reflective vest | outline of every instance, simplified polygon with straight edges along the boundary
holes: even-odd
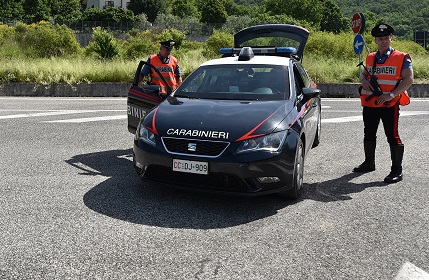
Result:
[[[374,64],[374,60],[376,59],[376,52],[371,53],[367,56],[366,60],[366,64],[369,72],[376,76],[378,80],[380,87],[384,94],[390,94],[395,88],[397,84],[401,79],[401,75],[403,63],[405,56],[409,56],[408,54],[395,50],[393,50],[390,55],[385,61],[384,63],[380,63]],[[360,94],[362,106],[373,107],[386,107],[386,104],[376,104],[376,100],[378,99],[378,96],[374,96],[368,100],[365,100],[373,93],[370,91],[362,89]],[[403,92],[388,102],[387,107],[394,106],[405,93]],[[373,69],[373,65],[376,65],[375,69]]]
[[[167,82],[170,86],[173,91],[178,85],[176,78],[175,72],[177,65],[177,59],[170,55],[168,63],[162,63],[160,59],[156,53],[150,57],[150,63],[156,68],[157,68]],[[160,93],[167,94],[167,88],[165,84],[161,78],[155,70],[151,68],[151,83],[154,84],[159,85],[160,89]]]

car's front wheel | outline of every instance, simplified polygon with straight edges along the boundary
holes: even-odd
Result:
[[[300,195],[303,184],[304,166],[304,147],[302,142],[300,138],[297,144],[295,159],[294,168],[293,179],[292,184],[292,188],[280,193],[280,195],[285,196],[285,197],[295,199],[299,197]]]

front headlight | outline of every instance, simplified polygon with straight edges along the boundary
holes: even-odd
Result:
[[[155,140],[155,134],[151,131],[147,129],[144,125],[140,124],[137,131],[136,135],[136,139],[139,140],[141,140],[148,144],[155,146],[156,145]]]
[[[255,138],[243,141],[243,142],[237,150],[236,152],[239,153],[257,151],[262,151],[277,152],[281,147],[287,133],[287,130],[275,133],[274,133],[260,137]]]

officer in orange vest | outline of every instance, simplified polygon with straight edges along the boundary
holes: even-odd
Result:
[[[410,100],[406,91],[414,81],[414,77],[410,55],[391,48],[392,36],[395,30],[387,24],[377,24],[371,32],[379,51],[368,54],[366,61],[366,69],[360,74],[359,79],[362,84],[362,89],[360,93],[361,101],[363,108],[364,134],[364,143],[365,161],[360,165],[352,170],[355,172],[369,172],[375,170],[375,162],[376,136],[377,131],[380,120],[382,121],[386,137],[389,144],[392,163],[391,172],[385,177],[384,182],[389,183],[395,183],[401,181],[403,177],[402,170],[402,163],[404,151],[404,146],[398,134],[399,106],[408,104]],[[376,91],[370,82],[370,74],[374,75],[377,79],[381,92]]]
[[[180,69],[176,58],[170,54],[176,41],[171,40],[160,42],[160,50],[158,54],[154,54],[149,57],[147,61],[149,63],[156,67],[170,86],[173,91],[180,85],[182,81]],[[167,93],[167,88],[165,84],[157,72],[152,69],[149,65],[145,64],[140,74],[139,79],[139,84],[143,79],[144,77],[150,75],[150,84],[154,84],[159,85],[161,94],[166,95]]]

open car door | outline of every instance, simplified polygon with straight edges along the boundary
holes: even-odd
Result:
[[[169,85],[159,71],[159,70],[149,63],[145,61],[140,61],[135,74],[133,82],[129,89],[127,100],[128,129],[128,131],[134,134],[139,123],[141,119],[145,117],[146,114],[164,100],[166,96],[162,96],[159,92],[159,85],[148,85],[141,87],[139,85],[139,76],[144,65],[147,64],[158,73],[163,81],[167,87],[167,96],[170,95],[172,91],[171,87]]]

